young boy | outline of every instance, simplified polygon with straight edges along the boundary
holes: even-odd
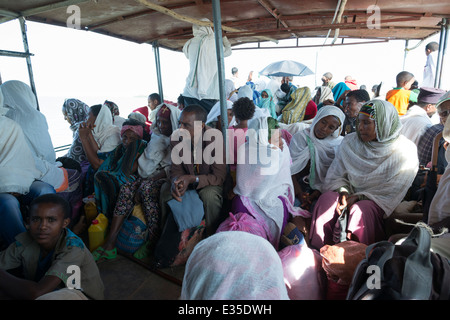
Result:
[[[386,96],[386,100],[393,104],[397,110],[399,115],[401,116],[405,114],[408,108],[411,93],[410,89],[415,80],[414,76],[411,72],[403,71],[396,75],[396,79],[397,87],[387,92]]]
[[[85,246],[82,240],[67,228],[70,221],[70,206],[67,201],[56,194],[46,194],[33,200],[30,206],[29,230],[16,236],[16,242],[11,244],[8,248],[0,253],[0,294],[13,299],[104,299],[104,287],[96,264],[90,252]],[[5,270],[22,269],[23,278],[16,277]]]

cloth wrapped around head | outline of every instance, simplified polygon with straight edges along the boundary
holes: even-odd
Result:
[[[157,113],[157,117],[160,118],[164,118],[170,120],[171,110],[165,104],[161,106],[161,107]]]
[[[122,126],[120,135],[122,136],[125,132],[125,131],[130,130],[136,134],[141,139],[143,139],[143,126],[139,125],[130,125],[126,124]]]
[[[278,300],[288,300],[287,290],[284,281],[281,261],[276,251],[268,241],[259,236],[240,231],[225,231],[213,235],[197,244],[187,262],[182,286],[181,299],[222,300],[257,300],[261,299]]]

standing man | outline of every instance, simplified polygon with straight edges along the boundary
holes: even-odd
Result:
[[[192,25],[194,37],[186,42],[183,48],[183,52],[189,60],[190,70],[186,80],[186,84],[182,94],[184,98],[185,106],[192,104],[197,104],[204,108],[208,113],[220,97],[219,88],[218,71],[215,42],[214,32],[211,27],[207,26]],[[223,57],[231,56],[231,45],[227,37],[223,37]],[[210,21],[204,18],[203,21]]]
[[[439,45],[437,42],[431,42],[427,44],[425,49],[425,53],[427,57],[426,64],[424,68],[423,76],[423,80],[421,84],[421,87],[434,87],[436,71],[436,67],[437,57]]]

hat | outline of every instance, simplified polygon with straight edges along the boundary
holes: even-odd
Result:
[[[440,108],[438,107],[444,102],[450,100],[450,91],[447,91],[446,93],[441,96],[437,104],[436,103],[436,108]]]
[[[419,102],[430,104],[437,104],[442,96],[444,95],[446,91],[442,90],[442,89],[426,87],[421,87],[420,90],[417,100]]]
[[[157,113],[157,117],[160,118],[165,118],[170,120],[170,118],[171,110],[164,104],[163,104]]]

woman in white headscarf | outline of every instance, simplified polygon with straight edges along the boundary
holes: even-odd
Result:
[[[340,213],[345,209],[348,213],[348,219],[347,230],[361,243],[370,244],[384,239],[384,222],[383,218],[389,216],[403,199],[414,179],[418,168],[417,148],[410,140],[400,134],[401,126],[398,113],[393,105],[387,101],[377,100],[372,100],[367,102],[361,107],[358,118],[358,131],[345,136],[328,171],[324,184],[326,192],[321,195],[314,208],[311,229],[311,244],[319,250],[324,244],[334,244],[333,237],[334,226]]]
[[[345,117],[344,113],[337,107],[333,106],[325,106],[319,110],[310,127],[303,130],[297,133],[293,136],[289,147],[292,159],[291,172],[296,196],[302,203],[302,207],[309,209],[309,207],[318,197],[324,189],[324,181],[329,167],[335,157],[335,153],[343,138],[340,134]],[[307,178],[307,182],[302,179]]]
[[[37,105],[36,98],[28,85],[20,81],[13,80],[3,83],[0,87],[4,97],[4,106],[7,110],[5,116],[16,122],[22,128],[25,138],[34,158],[36,167],[41,173],[39,180],[49,184],[59,193],[65,192],[67,194],[76,190],[79,186],[80,173],[76,170],[66,169],[60,166],[61,164],[56,162],[56,156],[48,130],[48,126],[45,116],[37,110]]]
[[[41,175],[40,171],[36,169],[34,158],[21,128],[16,122],[4,116],[9,109],[3,107],[3,97],[1,89],[0,91],[0,238],[4,244],[8,245],[15,241],[15,236],[26,231],[23,220],[20,206],[30,204],[33,199],[41,195],[48,193],[55,193],[55,189],[48,184],[37,180]]]
[[[294,207],[294,190],[291,177],[290,166],[290,153],[285,141],[281,138],[277,121],[270,117],[258,117],[249,122],[247,134],[248,138],[247,142],[240,147],[238,151],[236,177],[236,186],[233,191],[238,196],[233,199],[232,208],[233,213],[243,212],[248,213],[256,219],[266,228],[268,240],[277,248],[283,229],[291,215],[295,216],[299,215],[310,218],[310,213],[305,210]]]
[[[213,235],[197,244],[189,258],[186,265],[180,299],[185,300],[289,300],[283,276],[283,271],[280,257],[271,245],[261,237],[243,231],[225,231]]]
[[[81,142],[89,164],[85,180],[84,196],[87,196],[93,193],[94,189],[94,174],[101,165],[108,157],[111,152],[121,143],[120,132],[121,129],[113,124],[111,112],[107,106],[98,104],[90,107],[88,117],[85,122],[80,123],[78,130]]]

